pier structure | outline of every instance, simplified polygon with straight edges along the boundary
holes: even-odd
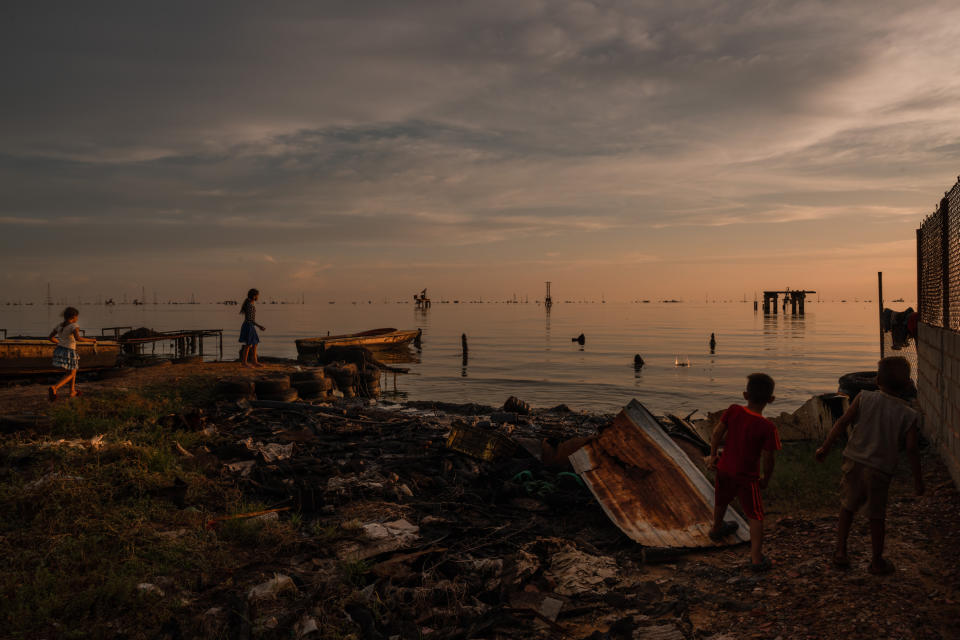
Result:
[[[425,311],[431,307],[431,300],[427,296],[427,290],[426,288],[421,291],[419,295],[414,295],[415,304],[416,308]]]
[[[551,308],[553,304],[551,294],[551,281],[545,282],[546,286],[546,291],[545,295],[544,304],[547,309]]]
[[[805,315],[805,299],[806,295],[816,293],[816,291],[810,290],[795,290],[788,289],[780,291],[763,291],[763,310],[764,314],[777,314],[778,308],[779,296],[783,294],[783,313],[786,314],[788,303],[790,306],[792,314]]]

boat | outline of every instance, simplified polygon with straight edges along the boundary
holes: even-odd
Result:
[[[315,357],[328,348],[334,346],[360,346],[375,350],[380,349],[387,349],[405,346],[416,339],[421,335],[421,330],[398,330],[394,328],[381,328],[355,333],[300,339],[295,340],[298,354],[302,358]]]
[[[46,374],[63,372],[64,370],[52,364],[53,352],[57,345],[45,338],[31,337],[14,337],[0,340],[0,376]],[[121,350],[118,342],[110,340],[98,340],[97,343],[77,342],[77,348],[80,364],[80,371],[89,371],[115,367]]]

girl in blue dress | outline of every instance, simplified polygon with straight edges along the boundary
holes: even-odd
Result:
[[[256,329],[266,331],[265,327],[256,322],[256,310],[255,303],[259,296],[259,291],[255,289],[250,289],[241,307],[240,313],[244,315],[244,321],[241,327],[239,341],[242,345],[241,362],[242,366],[259,368],[263,366],[258,360],[257,353],[257,347],[259,339]]]

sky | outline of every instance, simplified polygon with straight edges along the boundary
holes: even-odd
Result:
[[[501,1],[137,2],[4,3],[0,15],[0,300],[45,298],[49,282],[56,298],[157,294],[160,299],[237,299],[254,286],[268,299],[407,299],[425,286],[434,298],[542,298],[544,280],[552,280],[555,299],[752,298],[756,291],[789,287],[819,290],[824,297],[871,296],[880,270],[889,296],[915,296],[915,230],[960,173],[960,6],[955,2],[850,1],[598,2]]]

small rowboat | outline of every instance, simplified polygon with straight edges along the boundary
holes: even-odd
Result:
[[[52,361],[55,344],[44,338],[21,337],[0,340],[0,376],[42,374],[63,372],[64,370],[54,366]],[[77,351],[80,363],[80,372],[115,367],[120,353],[120,344],[114,341],[100,340],[96,343],[77,342]]]
[[[421,330],[398,330],[394,328],[380,328],[357,333],[300,339],[296,340],[298,355],[302,358],[312,358],[317,356],[328,348],[335,346],[360,346],[375,350],[402,347],[417,339],[421,334]]]

